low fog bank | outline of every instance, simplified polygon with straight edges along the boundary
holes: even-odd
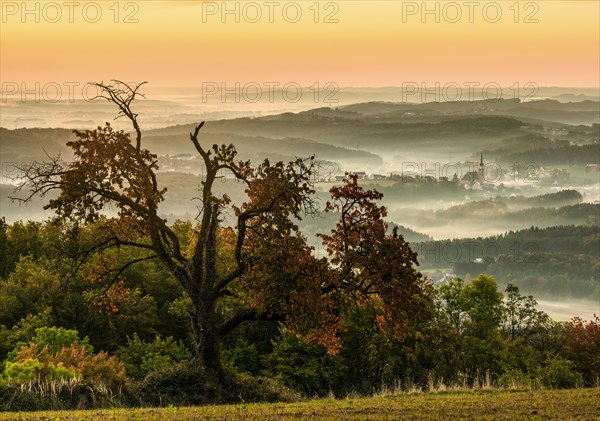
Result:
[[[585,320],[592,320],[595,315],[600,315],[600,303],[587,300],[552,301],[548,300],[537,300],[538,304],[538,309],[544,311],[553,319],[557,321],[567,321],[574,317],[580,317]]]
[[[424,104],[423,100],[432,101],[432,95],[424,97],[418,93],[406,94],[401,87],[369,88],[341,87],[331,83],[322,86],[302,87],[296,84],[286,91],[250,82],[254,88],[245,90],[244,85],[225,84],[222,91],[221,83],[209,82],[210,86],[173,88],[145,86],[146,100],[136,101],[135,105],[142,128],[149,129],[196,123],[200,120],[212,120],[267,116],[292,112],[301,112],[321,107],[338,108],[359,103],[376,102],[410,105]],[[27,93],[15,92],[0,92],[1,100],[0,127],[11,129],[20,128],[58,128],[81,129],[93,127],[110,120],[118,129],[131,129],[126,120],[114,120],[114,106],[106,101],[88,99],[93,97],[93,89],[84,89],[85,83],[71,92],[65,87],[58,91],[54,87],[46,89],[44,84],[40,84],[37,92],[30,88]],[[575,103],[600,100],[600,94],[596,88],[549,88],[539,87],[536,96],[522,99],[531,102],[551,100],[563,103]],[[476,92],[468,102],[480,101],[485,98]],[[445,103],[445,98],[441,96],[433,100]],[[514,100],[512,96],[505,96],[501,99]]]

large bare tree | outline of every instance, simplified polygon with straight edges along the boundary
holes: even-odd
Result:
[[[204,145],[199,136],[204,122],[199,123],[190,134],[190,140],[200,156],[206,172],[200,187],[199,227],[195,233],[195,244],[191,253],[184,252],[177,234],[158,213],[166,191],[157,181],[157,156],[143,147],[142,132],[133,108],[144,83],[130,84],[114,80],[108,84],[96,83],[100,97],[119,107],[118,117],[130,120],[134,135],[112,129],[109,123],[94,130],[75,131],[76,139],[68,143],[74,153],[74,161],[67,163],[56,157],[42,163],[33,163],[23,168],[24,180],[19,188],[29,192],[24,200],[59,190],[58,198],[51,199],[46,207],[55,210],[60,218],[86,223],[95,220],[106,207],[117,208],[118,215],[107,235],[102,236],[94,247],[84,253],[84,257],[94,252],[116,247],[132,247],[144,250],[143,257],[129,261],[125,266],[111,270],[113,274],[120,275],[131,265],[142,260],[159,259],[179,282],[191,300],[190,317],[198,362],[208,368],[220,370],[219,345],[223,336],[244,321],[277,317],[273,310],[263,306],[239,305],[226,313],[218,308],[219,301],[232,294],[232,284],[248,270],[252,255],[257,255],[250,243],[266,248],[276,244],[280,246],[294,236],[295,226],[291,220],[315,211],[312,181],[315,164],[313,157],[286,163],[265,161],[258,165],[236,159],[236,150],[233,145]],[[227,195],[215,193],[214,182],[226,172],[245,184],[247,199],[243,204],[233,205]],[[235,215],[235,225],[227,229],[233,263],[221,268],[218,263],[222,248],[223,216],[226,211]]]

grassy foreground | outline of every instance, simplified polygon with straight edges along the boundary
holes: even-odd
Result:
[[[77,420],[183,420],[206,419],[298,419],[311,418],[340,420],[353,419],[411,420],[415,419],[454,420],[473,419],[482,420],[515,419],[538,420],[600,420],[600,388],[590,389],[535,391],[488,391],[421,393],[380,396],[365,398],[348,398],[340,400],[326,399],[284,404],[245,404],[216,406],[92,410],[82,411],[56,411],[0,413],[0,420],[49,420],[54,421]]]

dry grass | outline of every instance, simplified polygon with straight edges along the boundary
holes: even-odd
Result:
[[[466,419],[489,420],[600,420],[600,388],[590,389],[522,391],[476,390],[469,392],[455,392],[383,394],[368,398],[326,399],[287,404],[246,404],[215,406],[124,409],[79,411],[54,411],[7,413],[0,413],[0,420],[50,420],[55,421],[78,420],[151,420],[244,419],[274,420],[307,418],[341,420],[352,419],[389,420],[393,419],[420,420],[462,420]]]

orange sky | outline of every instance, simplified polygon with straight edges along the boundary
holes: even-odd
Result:
[[[404,83],[495,82],[503,86],[532,82],[540,86],[592,87],[600,85],[600,1],[520,1],[477,2],[471,23],[465,2],[427,2],[429,8],[439,7],[440,23],[435,22],[435,14],[421,16],[421,2],[347,0],[317,3],[319,16],[315,16],[315,1],[275,2],[273,22],[269,22],[269,2],[226,2],[230,9],[239,8],[239,24],[234,14],[221,16],[223,2],[175,1],[152,1],[118,2],[119,15],[115,16],[114,1],[81,1],[70,10],[63,2],[28,2],[29,15],[23,10],[21,1],[2,1],[0,78],[4,82],[28,83],[105,81],[114,77],[129,81],[148,80],[154,86],[199,86],[204,82],[295,82],[305,86],[330,82],[343,86],[400,86]],[[303,14],[297,23],[286,22],[293,19],[297,8]],[[251,23],[257,9],[263,15],[257,23]],[[98,7],[102,14],[97,23],[91,23]],[[123,23],[131,12],[138,23]],[[338,23],[323,23],[331,12]],[[492,24],[498,6],[502,14],[498,22]],[[455,24],[448,21],[455,18],[457,9],[463,14]],[[528,16],[538,22],[524,23]]]

